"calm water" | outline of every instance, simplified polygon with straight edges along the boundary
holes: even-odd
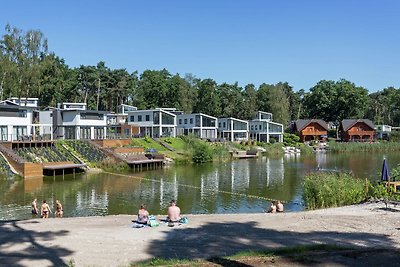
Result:
[[[65,217],[87,216],[117,214],[136,214],[140,203],[146,203],[151,214],[164,214],[170,200],[176,198],[183,213],[195,214],[202,213],[224,213],[261,212],[269,206],[267,198],[278,199],[287,201],[286,209],[292,211],[304,210],[302,199],[302,180],[305,173],[318,169],[327,170],[344,170],[353,172],[356,176],[363,177],[378,178],[383,158],[387,158],[390,170],[400,162],[400,153],[374,154],[350,154],[340,155],[319,153],[305,156],[286,155],[282,157],[266,157],[255,159],[234,161],[226,163],[170,167],[159,170],[137,173],[128,173],[123,175],[103,174],[89,174],[62,177],[52,177],[36,179],[0,179],[0,220],[31,218],[30,211],[30,204],[33,198],[37,197],[39,204],[44,197],[52,208],[56,199],[60,199],[63,204]]]

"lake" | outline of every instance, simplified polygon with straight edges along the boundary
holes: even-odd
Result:
[[[170,200],[175,199],[184,214],[235,213],[259,213],[270,206],[269,199],[278,199],[286,202],[285,207],[287,211],[297,211],[305,209],[302,197],[302,180],[305,174],[316,170],[329,171],[348,171],[361,178],[379,179],[383,158],[387,158],[389,169],[395,168],[400,161],[400,153],[358,153],[336,154],[320,152],[312,155],[287,155],[275,157],[262,157],[255,159],[237,160],[224,163],[214,163],[198,165],[170,166],[163,169],[144,172],[117,174],[106,173],[94,174],[81,174],[74,176],[47,177],[35,179],[5,178],[0,179],[0,220],[31,218],[30,209],[30,202],[36,197],[40,207],[41,200],[46,199],[50,206],[54,207],[55,200],[59,199],[63,204],[65,217],[125,214],[136,214],[140,204],[145,203],[151,214],[165,214]]]

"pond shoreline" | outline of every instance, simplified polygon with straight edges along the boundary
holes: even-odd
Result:
[[[163,222],[159,227],[139,229],[132,228],[133,215],[121,215],[98,217],[80,217],[57,219],[36,219],[17,221],[0,221],[0,234],[4,241],[0,249],[0,261],[11,266],[18,264],[26,266],[74,264],[80,266],[94,265],[99,266],[125,266],[158,257],[190,258],[191,259],[230,255],[245,250],[263,250],[300,245],[319,244],[333,244],[341,246],[400,248],[400,233],[399,229],[400,207],[399,203],[389,203],[389,209],[385,210],[385,202],[372,202],[364,204],[311,211],[294,212],[279,214],[233,214],[187,215],[190,223],[169,227]],[[156,216],[160,220],[166,216]]]

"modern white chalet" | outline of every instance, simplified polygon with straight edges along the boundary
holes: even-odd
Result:
[[[42,124],[34,123],[34,110],[37,106],[38,101],[36,97],[34,100],[36,101],[30,103],[26,102],[20,102],[18,98],[11,98],[10,100],[0,101],[0,141],[23,141],[41,139],[44,137],[41,134],[43,127],[51,127],[51,124],[47,125]],[[51,133],[46,139],[52,139]]]
[[[107,116],[105,111],[89,110],[86,109],[86,103],[58,103],[58,109],[53,109],[53,124],[57,138],[66,139],[102,139],[106,138],[107,128]]]
[[[258,111],[254,119],[249,122],[250,139],[269,143],[271,138],[275,138],[279,142],[283,142],[283,133],[284,129],[282,124],[274,122],[272,122],[272,114],[267,112]]]
[[[249,137],[249,125],[248,121],[242,120],[235,118],[229,117],[231,118],[219,118],[218,121],[218,133],[219,137],[224,138],[232,142],[235,141],[247,141]]]
[[[149,136],[153,138],[164,137],[176,137],[176,115],[165,110],[160,108],[149,110],[139,110],[128,112],[128,125],[135,125],[139,127],[139,136]]]
[[[177,135],[184,135],[193,134],[199,138],[217,138],[217,125],[218,119],[215,117],[201,113],[195,113],[191,114],[183,114],[177,115],[178,124],[177,125]]]

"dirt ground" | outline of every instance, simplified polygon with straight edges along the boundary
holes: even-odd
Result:
[[[235,214],[213,215],[187,215],[190,223],[169,227],[162,222],[159,227],[137,229],[132,227],[133,216],[125,215],[98,217],[36,219],[20,221],[0,221],[0,266],[61,266],[65,265],[84,266],[129,266],[155,257],[200,259],[219,258],[232,255],[243,250],[267,250],[291,246],[325,244],[332,244],[342,246],[353,246],[363,249],[358,252],[323,253],[295,259],[284,256],[272,259],[263,258],[240,262],[220,262],[214,264],[221,266],[274,266],[331,265],[342,266],[351,265],[360,266],[370,262],[374,267],[383,263],[387,266],[399,262],[400,233],[400,207],[392,203],[387,210],[384,203],[380,202],[323,210],[277,214]],[[157,216],[160,220],[166,216]]]

